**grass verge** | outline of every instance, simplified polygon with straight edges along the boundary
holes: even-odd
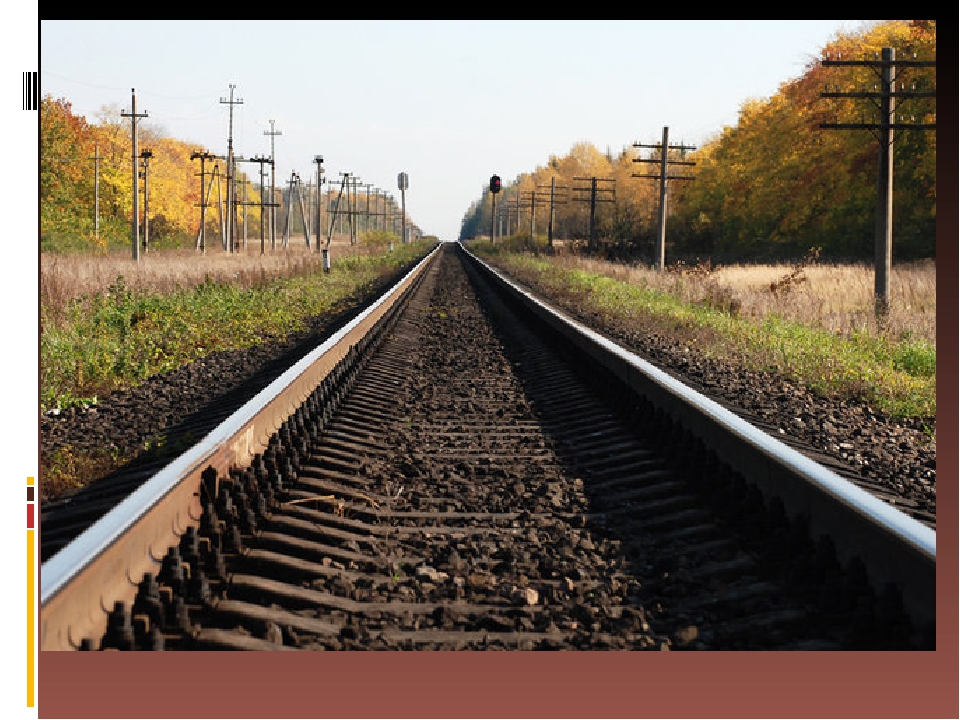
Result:
[[[250,288],[210,279],[193,287],[161,292],[130,288],[121,275],[105,291],[79,297],[50,312],[41,302],[40,363],[40,411],[98,402],[97,398],[119,388],[134,386],[150,377],[204,357],[213,351],[249,348],[270,339],[282,339],[304,328],[305,319],[335,310],[373,282],[422,256],[430,248],[427,243],[402,244],[388,254],[347,256],[337,261],[330,273],[317,272],[286,278],[266,278]]]
[[[694,301],[689,292],[681,292],[680,284],[691,280],[674,278],[675,292],[641,282],[618,280],[614,263],[608,273],[557,262],[556,258],[493,249],[478,244],[470,249],[491,260],[514,277],[548,297],[567,297],[582,311],[621,322],[628,321],[639,329],[662,334],[695,348],[700,352],[746,370],[774,372],[823,394],[860,399],[879,410],[899,418],[936,418],[936,345],[905,330],[895,336],[861,327],[848,332],[837,332],[815,322],[788,318],[779,312],[760,313],[747,317],[737,311],[738,303],[711,302],[711,297],[728,297],[714,286]]]

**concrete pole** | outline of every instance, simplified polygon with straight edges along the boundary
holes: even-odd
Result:
[[[138,142],[137,121],[139,117],[147,117],[146,113],[138,114],[136,110],[136,100],[135,89],[132,89],[132,108],[130,113],[121,113],[122,116],[131,118],[132,151],[132,175],[133,201],[131,225],[132,229],[132,256],[135,261],[139,261],[139,194],[138,185],[139,163]]]
[[[668,126],[663,128],[661,151],[661,161],[660,180],[657,249],[656,270],[663,270],[665,265],[665,236],[667,196],[667,164],[668,142]]]
[[[882,50],[882,67],[879,162],[877,222],[875,248],[875,314],[878,324],[885,324],[889,311],[890,279],[892,271],[893,210],[893,155],[892,151],[894,136],[892,125],[895,121],[895,99],[893,92],[895,77],[895,48],[885,46]]]

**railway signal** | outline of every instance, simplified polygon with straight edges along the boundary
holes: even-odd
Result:
[[[491,201],[492,205],[491,212],[491,242],[495,242],[496,238],[496,194],[500,192],[501,188],[501,178],[495,174],[490,177],[489,187],[491,194]]]

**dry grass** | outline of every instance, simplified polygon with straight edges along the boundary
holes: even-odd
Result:
[[[105,292],[122,276],[124,285],[130,290],[161,294],[194,287],[205,282],[226,283],[246,288],[253,287],[273,277],[294,277],[322,269],[322,255],[314,248],[307,249],[302,239],[291,239],[288,248],[274,250],[267,245],[265,253],[260,255],[259,240],[236,253],[227,254],[219,246],[202,253],[186,250],[141,253],[139,262],[134,261],[129,252],[102,256],[41,254],[40,269],[40,301],[45,321],[56,322],[60,310],[72,300]],[[331,262],[349,255],[363,255],[378,251],[360,243],[351,246],[346,238],[334,238],[330,250]]]
[[[850,265],[810,264],[795,274],[796,266],[766,265],[696,266],[659,273],[646,267],[635,267],[582,257],[562,256],[554,259],[562,266],[608,276],[632,284],[677,295],[687,302],[706,303],[730,309],[743,316],[760,319],[773,314],[845,335],[860,332],[877,333],[874,311],[874,273],[872,265]],[[934,260],[894,266],[890,284],[890,311],[886,330],[893,338],[910,337],[936,344],[936,266]],[[775,291],[770,287],[791,276],[792,280]]]

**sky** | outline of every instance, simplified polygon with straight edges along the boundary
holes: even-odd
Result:
[[[232,20],[40,20],[40,93],[71,102],[74,111],[96,124],[104,111],[131,113],[135,91],[137,113],[148,114],[140,122],[170,137],[201,145],[208,151],[225,157],[231,132],[235,154],[246,158],[275,156],[277,185],[285,186],[294,171],[306,182],[316,178],[315,156],[321,155],[327,180],[339,181],[341,172],[360,177],[360,184],[392,196],[424,234],[456,241],[463,218],[496,173],[506,185],[587,141],[603,152],[660,142],[666,126],[671,140],[698,147],[737,120],[743,102],[773,96],[782,84],[803,75],[807,66],[838,33],[854,33],[873,21],[851,20]],[[249,161],[243,169],[257,182],[260,165]],[[397,176],[407,172],[409,186],[401,196]]]

